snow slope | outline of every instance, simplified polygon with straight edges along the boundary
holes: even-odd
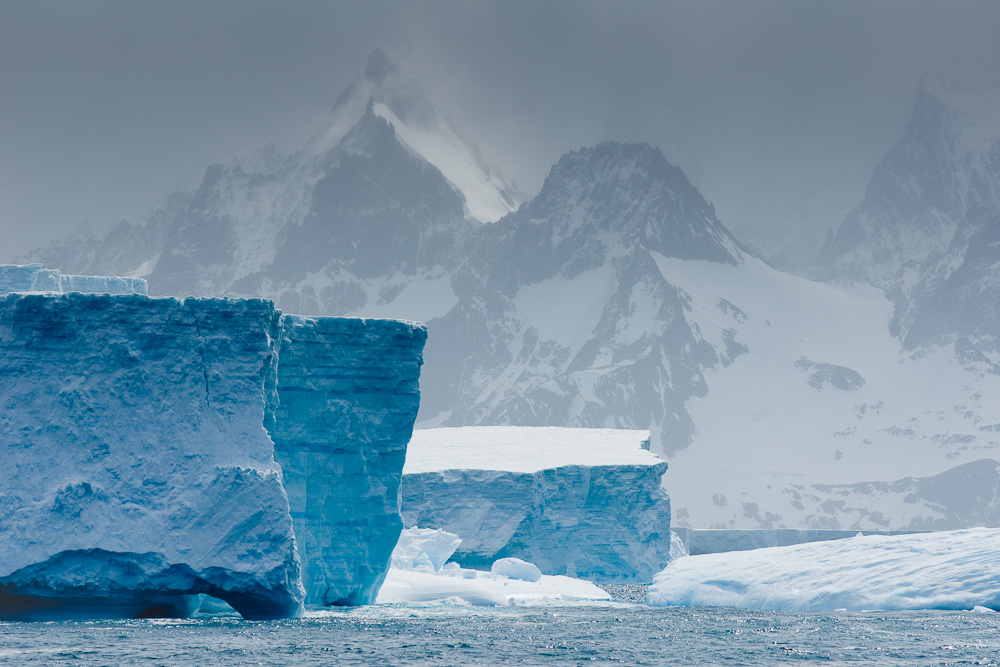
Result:
[[[698,429],[691,446],[670,457],[671,468],[665,477],[679,523],[704,527],[902,528],[916,518],[904,505],[863,519],[844,511],[845,499],[806,509],[797,495],[803,485],[848,483],[937,474],[957,464],[1000,454],[989,406],[1000,399],[1000,377],[964,368],[951,345],[927,348],[917,355],[905,350],[889,331],[893,307],[881,291],[868,287],[817,283],[780,273],[753,257],[734,267],[659,257],[656,261],[665,278],[685,291],[690,308],[689,317],[702,336],[719,350],[738,343],[746,348],[729,363],[705,371],[706,396],[692,398],[687,406]]]

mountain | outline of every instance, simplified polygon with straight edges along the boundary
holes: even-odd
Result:
[[[877,166],[863,198],[834,235],[832,231],[818,259],[817,277],[859,281],[896,291],[906,296],[922,266],[940,259],[970,215],[978,217],[983,209],[1000,210],[1000,153],[997,149],[1000,129],[997,113],[1000,108],[1000,89],[989,94],[964,92],[948,82],[928,79],[921,84],[904,135]]]
[[[652,427],[655,450],[670,452],[688,445],[695,429],[683,405],[689,397],[706,391],[700,370],[719,362],[718,351],[703,342],[685,320],[685,295],[662,277],[656,261],[662,257],[682,257],[732,265],[742,260],[744,253],[682,171],[649,146],[608,142],[563,156],[546,179],[538,196],[510,215],[482,230],[453,283],[460,300],[447,315],[430,323],[437,336],[427,350],[427,367],[438,369],[427,377],[422,420],[439,425],[506,423],[525,425],[561,424],[575,426]]]
[[[378,222],[379,227],[368,230],[362,245],[400,232],[400,221],[411,220],[429,236],[420,238],[423,252],[439,258],[448,248],[439,248],[439,228],[465,229],[495,220],[518,207],[524,195],[482,158],[479,148],[462,137],[447,116],[431,104],[416,83],[404,75],[380,49],[370,55],[365,71],[340,94],[325,124],[301,150],[287,156],[272,145],[228,165],[210,165],[196,192],[172,194],[167,203],[142,224],[122,223],[101,241],[82,233],[21,258],[85,273],[108,273],[146,277],[160,294],[262,294],[276,298],[285,307],[308,314],[340,310],[338,293],[345,290],[359,304],[358,281],[344,280],[342,262],[326,267],[323,253],[360,230],[362,218]],[[413,271],[412,259],[388,254],[380,260],[380,269],[399,259],[401,272]],[[305,249],[313,254],[304,267],[288,258]],[[386,301],[380,285],[367,301]],[[398,243],[407,247],[417,240],[412,232]],[[367,267],[373,251],[352,264]],[[384,221],[386,211],[396,220],[391,224]]]
[[[991,152],[965,150],[980,133],[925,87],[902,141],[880,164],[867,195],[826,250],[827,277],[860,280],[869,285],[815,282],[780,272],[738,243],[682,171],[650,145],[607,142],[568,153],[553,166],[538,195],[525,201],[382,52],[375,52],[363,73],[340,95],[327,122],[300,151],[286,156],[272,146],[228,166],[210,166],[197,192],[175,195],[142,225],[122,224],[103,240],[79,236],[38,252],[32,259],[79,273],[145,274],[151,293],[256,295],[274,299],[284,312],[415,319],[428,324],[418,427],[501,424],[637,428],[651,430],[651,448],[670,459],[665,481],[678,523],[702,527],[902,527],[916,521],[932,525],[941,513],[929,504],[891,515],[849,509],[866,506],[864,481],[933,477],[962,464],[1000,456],[1000,428],[991,408],[1000,401],[1000,367],[983,341],[992,326],[993,207]],[[958,295],[970,319],[932,317],[951,306]],[[977,326],[979,335],[945,333]],[[964,484],[955,474],[942,484]]]

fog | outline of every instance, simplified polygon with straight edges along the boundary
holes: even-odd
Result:
[[[649,142],[660,147],[715,204],[721,221],[752,242],[774,246],[800,232],[813,245],[857,203],[877,161],[900,136],[921,76],[938,73],[976,89],[998,83],[1000,5],[989,2],[730,2],[426,1],[370,2],[173,0],[168,3],[97,0],[87,2],[7,0],[0,9],[0,262],[88,223],[98,234],[119,219],[138,221],[171,191],[195,189],[208,163],[225,162],[271,142],[288,151],[300,147],[324,119],[340,90],[361,71],[371,50],[381,46],[500,168],[531,194],[537,191],[549,167],[563,152],[608,139]]]

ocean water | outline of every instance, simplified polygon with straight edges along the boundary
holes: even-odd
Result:
[[[652,608],[624,602],[594,605],[484,609],[449,605],[413,607],[383,606],[311,612],[303,619],[273,622],[245,622],[236,617],[212,617],[187,620],[148,620],[41,623],[0,623],[0,664],[23,666],[60,665],[172,667],[250,665],[283,666],[390,665],[769,665],[816,663],[827,665],[1000,665],[1000,614],[967,612],[884,612],[813,614],[744,611],[726,608]]]

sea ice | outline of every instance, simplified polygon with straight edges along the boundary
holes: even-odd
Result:
[[[794,611],[945,609],[968,610],[978,606],[1000,610],[1000,529],[975,528],[971,529],[893,536],[860,536],[846,539],[743,551],[684,557],[671,562],[661,573],[657,574],[648,592],[647,603],[653,606],[732,606],[752,609]]]
[[[378,594],[377,603],[417,603],[442,601],[479,606],[499,606],[545,604],[595,600],[611,600],[610,595],[590,582],[564,576],[541,575],[534,581],[513,578],[500,573],[462,568],[455,563],[448,563],[437,569],[428,565],[446,560],[461,538],[445,531],[410,528],[403,531],[399,544],[393,554],[393,564]],[[532,564],[521,561],[522,565],[511,571],[522,575]]]
[[[536,565],[520,559],[508,557],[499,559],[493,563],[490,570],[493,574],[502,575],[512,579],[534,582],[540,581],[542,574]]]

